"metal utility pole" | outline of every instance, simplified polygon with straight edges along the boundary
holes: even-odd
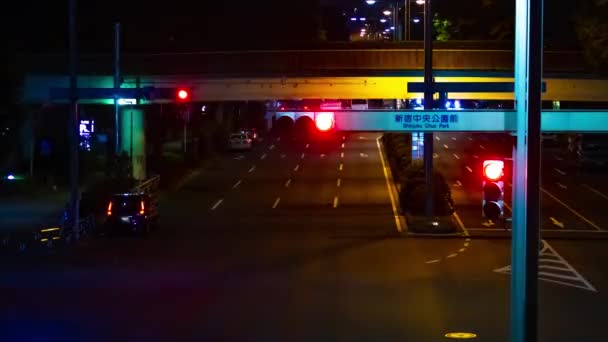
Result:
[[[536,341],[538,337],[537,323],[538,309],[538,263],[540,236],[539,232],[540,222],[540,160],[541,156],[540,145],[541,102],[543,43],[543,0],[516,0],[515,81],[515,92],[517,116],[517,146],[515,167],[513,207],[512,246],[511,320],[510,342],[529,342]]]
[[[404,9],[404,33],[403,40],[408,42],[410,34],[409,36],[410,14],[410,6],[411,0],[405,0]]]
[[[114,30],[114,40],[115,44],[114,51],[114,85],[115,91],[121,87],[120,70],[120,23],[115,23]],[[115,133],[115,153],[117,156],[120,152],[120,142],[119,137],[120,133],[119,120],[119,99],[116,95],[114,99]]]
[[[392,27],[394,28],[393,33],[393,37],[394,41],[398,41],[399,40],[398,15],[398,4],[395,2],[393,2],[392,5],[393,14],[392,16],[393,22]]]
[[[433,46],[433,35],[431,15],[431,0],[426,0],[425,5],[424,32],[424,81],[425,85],[424,100],[424,111],[433,110],[433,96],[434,94],[432,58]],[[433,221],[434,214],[433,191],[433,146],[434,140],[432,131],[429,133],[424,133],[424,167],[426,187],[426,213],[429,223]]]
[[[79,144],[79,130],[78,107],[77,84],[77,37],[76,32],[77,28],[76,17],[76,0],[69,0],[69,11],[68,15],[69,21],[69,74],[70,96],[70,111],[68,123],[69,149],[70,183],[71,194],[70,205],[72,227],[75,239],[79,240],[79,202],[80,198],[79,181],[79,158],[78,154]]]

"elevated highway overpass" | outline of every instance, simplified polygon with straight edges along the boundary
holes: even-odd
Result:
[[[411,43],[404,45],[326,45],[305,49],[236,51],[232,50],[174,53],[126,54],[122,57],[121,68],[124,72],[124,87],[135,87],[137,78],[142,86],[168,87],[185,86],[192,88],[193,101],[224,101],[315,98],[413,98],[421,95],[407,92],[408,82],[422,82],[423,50],[420,43]],[[436,82],[512,82],[513,53],[509,46],[496,43],[457,43],[438,44],[434,54]],[[590,78],[582,53],[574,51],[560,51],[548,49],[545,53],[545,74],[547,89],[544,100],[579,101],[608,101],[608,80]],[[30,103],[49,102],[49,88],[67,87],[67,57],[63,55],[23,56],[23,63],[28,67],[24,85],[24,101]],[[80,59],[79,87],[112,87],[112,55],[83,55]],[[460,99],[511,99],[514,95],[507,93],[457,94]]]

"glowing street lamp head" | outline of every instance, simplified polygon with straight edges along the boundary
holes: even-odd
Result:
[[[387,10],[383,11],[383,13],[386,17],[387,16],[391,15],[391,11]]]
[[[374,5],[376,2],[376,0],[366,0],[366,3],[369,5]]]
[[[315,120],[316,127],[322,132],[326,132],[332,129],[334,125],[334,113],[332,112],[324,112],[320,113],[317,113]]]
[[[425,0],[416,0],[416,4],[421,5],[425,4]]]
[[[380,20],[381,23],[386,23],[387,21],[387,19],[383,18],[381,19]]]

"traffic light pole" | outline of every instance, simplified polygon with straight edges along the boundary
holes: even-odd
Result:
[[[424,110],[433,110],[433,97],[434,93],[433,84],[433,73],[432,60],[433,44],[431,12],[431,0],[426,0],[425,3],[424,41],[424,54],[425,59],[424,70],[424,81],[425,85],[424,100]],[[426,213],[429,223],[433,221],[434,214],[433,191],[433,146],[434,142],[433,133],[424,133],[424,167],[426,187]]]
[[[511,322],[510,342],[527,342],[536,341],[538,336],[537,326],[538,304],[538,263],[540,236],[539,232],[540,222],[540,140],[543,34],[543,0],[516,0],[515,80],[515,93],[517,116],[517,146],[515,168],[513,205],[512,246]]]
[[[79,144],[79,130],[78,107],[77,84],[77,62],[76,17],[76,0],[70,0],[69,3],[68,15],[69,19],[69,75],[70,97],[70,112],[68,122],[69,152],[70,186],[71,197],[70,202],[71,222],[75,241],[79,239],[79,202],[80,198],[79,183],[79,158],[78,154]]]
[[[121,86],[120,73],[120,23],[115,23],[114,32],[115,37],[114,42],[115,42],[114,55],[114,88],[118,90]],[[119,99],[116,95],[114,99],[115,133],[115,153],[117,156],[120,152],[120,143],[119,138],[120,134],[119,119]]]

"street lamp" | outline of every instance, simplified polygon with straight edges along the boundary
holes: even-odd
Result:
[[[425,2],[425,0],[416,0],[416,4],[421,5],[423,5]]]
[[[366,2],[368,5],[372,5],[376,3],[376,0],[366,0]]]
[[[383,18],[381,19],[380,20],[381,23],[386,23],[387,21],[387,19]]]
[[[384,10],[386,11],[383,11],[383,13],[386,17],[387,16],[391,15],[392,12],[388,10]]]

